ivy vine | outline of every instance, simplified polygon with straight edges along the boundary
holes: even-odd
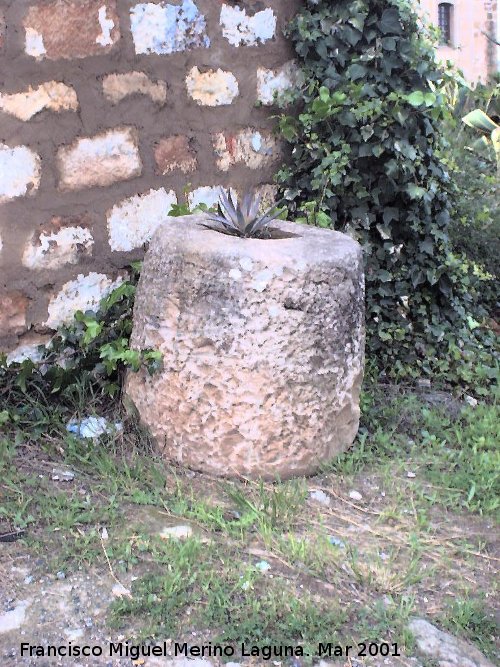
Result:
[[[277,175],[293,219],[347,232],[361,242],[366,258],[367,347],[369,356],[376,359],[380,370],[391,378],[426,374],[441,375],[444,381],[475,381],[479,365],[486,384],[495,374],[492,337],[479,336],[480,318],[474,308],[476,287],[461,259],[453,256],[449,240],[451,179],[441,156],[445,148],[440,127],[446,117],[446,106],[440,91],[446,76],[434,60],[434,50],[408,1],[401,0],[308,0],[288,28],[306,83],[288,96],[299,112],[280,116],[280,131],[292,148],[291,163]]]

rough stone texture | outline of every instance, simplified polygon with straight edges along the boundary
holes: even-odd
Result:
[[[58,59],[65,58],[82,58],[108,52],[120,38],[119,21],[116,9],[116,0],[43,0],[37,4],[30,6],[24,20],[24,26],[26,34],[26,54],[38,58]]]
[[[46,230],[40,230],[40,232],[34,232],[24,248],[22,261],[25,266],[31,269],[57,269],[67,264],[76,264],[83,255],[90,255],[94,241],[91,233],[88,228],[77,223],[86,223],[86,216],[79,216],[66,219],[59,217],[54,217]]]
[[[22,333],[26,330],[27,322],[27,310],[29,303],[28,298],[20,292],[16,291],[12,291],[0,297],[0,330],[6,335],[16,335]]]
[[[424,619],[413,619],[409,625],[409,629],[415,638],[418,648],[421,653],[437,662],[440,667],[494,667],[493,663],[486,659],[478,649],[471,644],[461,639],[440,630]]]
[[[247,128],[235,134],[225,133],[218,133],[213,138],[214,150],[218,156],[217,163],[217,168],[222,171],[228,171],[230,167],[238,163],[242,163],[255,170],[277,161],[282,156],[279,147],[278,142],[271,132],[260,131],[253,128]]]
[[[112,249],[116,251],[129,251],[140,246],[149,241],[157,227],[168,219],[168,214],[173,204],[178,202],[174,191],[166,192],[164,188],[157,190],[151,190],[147,193],[132,197],[115,206],[108,214],[107,218],[109,234],[109,242]]]
[[[157,165],[160,173],[164,175],[173,171],[178,170],[185,174],[196,170],[197,166],[197,161],[195,153],[192,148],[190,140],[185,136],[178,135],[170,137],[162,138],[157,144],[154,151],[155,159]]]
[[[268,8],[255,12],[252,16],[247,16],[246,9],[226,4],[223,4],[221,9],[220,22],[222,29],[223,36],[228,40],[231,45],[236,46],[245,45],[252,46],[265,42],[275,37],[277,21],[273,9]]]
[[[59,187],[63,190],[76,190],[96,186],[107,186],[119,181],[126,180],[140,175],[142,171],[142,162],[139,154],[137,132],[132,128],[118,128],[93,137],[77,139],[72,145],[61,148],[58,153],[58,164],[60,172],[60,180]]]
[[[50,335],[41,335],[29,333],[22,337],[22,342],[15,349],[11,350],[7,356],[7,365],[14,363],[20,363],[27,359],[31,359],[34,362],[40,362],[43,356],[43,349],[50,340]]]
[[[16,335],[22,333],[26,330],[27,322],[27,310],[29,303],[28,298],[20,292],[16,291],[12,291],[0,296],[0,330],[6,336]]]
[[[351,238],[336,232],[279,222],[274,226],[286,237],[266,240],[234,238],[200,226],[207,219],[204,215],[174,218],[157,230],[146,257],[136,297],[132,347],[159,349],[163,355],[164,371],[149,377],[148,373],[129,374],[125,390],[166,457],[185,466],[223,476],[238,474],[282,478],[314,472],[318,466],[351,444],[357,431],[359,416],[358,402],[363,370],[364,316],[362,253],[359,245]]]
[[[188,201],[190,209],[192,210],[197,206],[204,204],[210,208],[217,205],[220,195],[222,190],[227,193],[227,188],[222,188],[222,186],[201,186],[188,193]]]
[[[150,2],[137,4],[131,8],[131,28],[136,54],[168,54],[198,47],[210,47],[210,41],[206,31],[206,21],[193,0],[182,0],[181,5],[167,4],[163,2],[157,3]]]
[[[93,272],[112,275],[132,261],[142,259],[145,250],[140,231],[124,235],[117,225],[117,246],[131,250],[113,250],[106,219],[115,205],[153,190],[174,191],[179,203],[217,203],[219,185],[242,193],[271,181],[282,160],[264,154],[266,139],[275,124],[272,112],[257,103],[257,71],[263,69],[273,73],[293,58],[293,47],[282,32],[304,0],[192,0],[0,0],[0,33],[2,13],[6,23],[5,39],[0,55],[0,91],[3,102],[0,118],[0,297],[16,289],[30,297],[28,326],[39,329],[47,319],[47,302],[51,295],[79,274]],[[230,72],[237,82],[239,93],[230,104],[213,107],[198,103],[187,91],[186,78],[196,66],[200,83],[209,72]],[[63,226],[87,228],[95,240],[91,250],[78,243],[78,258],[68,242],[63,253],[58,245],[60,229],[46,226],[54,217],[65,221]],[[220,21],[222,6],[245,8],[245,12],[229,12],[227,31],[235,36],[238,48],[225,37]],[[261,153],[237,140],[239,132],[252,127],[255,147],[262,140]],[[10,350],[20,342],[0,329],[0,349]],[[222,158],[214,152],[212,137],[223,134]],[[49,251],[35,250],[39,237],[49,242]],[[206,85],[196,87],[207,100],[211,94]],[[89,226],[76,220],[86,213],[90,216]],[[277,20],[273,39],[266,39]],[[225,170],[217,170],[219,159]]]
[[[121,74],[111,74],[104,77],[103,82],[103,92],[106,98],[114,104],[117,104],[129,95],[138,94],[149,96],[151,100],[161,106],[166,102],[167,92],[167,87],[165,82],[152,80],[143,72],[133,71]]]
[[[45,324],[48,328],[56,329],[63,324],[67,324],[72,321],[75,313],[79,310],[84,312],[88,310],[97,312],[100,301],[123,282],[123,278],[118,278],[114,281],[105,274],[92,272],[87,275],[80,274],[74,279],[64,284],[61,289],[50,301],[48,308],[48,318]]]
[[[40,157],[26,146],[17,146],[12,148],[4,144],[0,144],[0,204],[11,199],[29,194],[33,194],[38,189],[40,181]]]
[[[221,69],[202,72],[195,66],[190,71],[186,79],[186,83],[188,94],[201,106],[207,106],[211,107],[227,105],[231,104],[238,95],[239,91],[238,83],[234,75],[230,72]]]
[[[29,85],[27,91],[13,94],[4,94],[0,93],[0,110],[10,114],[24,121],[29,120],[38,113],[45,109],[57,112],[67,110],[76,111],[78,108],[78,100],[75,90],[70,86],[55,81],[51,81],[40,85],[34,89]]]
[[[257,71],[257,96],[259,101],[263,104],[268,105],[272,105],[275,101],[276,96],[300,84],[303,78],[297,65],[294,61],[290,61],[276,70],[259,67]]]

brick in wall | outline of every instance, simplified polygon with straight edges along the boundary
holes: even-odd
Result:
[[[123,278],[120,277],[114,280],[104,274],[92,272],[87,275],[80,274],[74,279],[65,283],[59,292],[50,299],[48,310],[48,318],[44,325],[55,330],[62,325],[70,323],[73,319],[75,312],[79,310],[83,312],[90,310],[94,312],[98,310],[100,301],[123,282]]]
[[[63,83],[54,81],[50,81],[33,88],[30,86],[23,92],[8,94],[0,93],[0,110],[5,112],[23,121],[28,121],[43,110],[48,110],[56,112],[67,111],[76,111],[78,108],[78,100],[74,88]]]
[[[160,139],[156,146],[154,151],[155,159],[159,172],[164,175],[173,171],[179,170],[185,174],[196,170],[197,166],[197,159],[188,137],[180,135],[168,137]]]
[[[256,12],[252,15],[247,15],[247,9],[236,6],[232,6],[228,4],[223,4],[221,9],[220,20],[223,35],[232,46],[254,46],[266,42],[274,37],[276,32],[277,20],[272,8],[267,8]]]
[[[221,192],[228,193],[228,189],[218,185],[216,186],[202,186],[195,189],[188,193],[188,202],[191,209],[193,209],[201,204],[205,204],[209,209],[217,205]]]
[[[271,105],[275,102],[275,98],[281,94],[302,83],[302,76],[298,67],[294,61],[289,61],[279,68],[274,70],[262,67],[257,68],[257,97],[260,102],[265,105]]]
[[[245,165],[252,169],[259,169],[271,164],[280,158],[281,154],[277,140],[270,131],[248,128],[235,133],[217,133],[213,138],[214,150],[217,156],[217,168],[222,171],[228,171],[230,167],[240,163]]]
[[[4,144],[0,144],[0,203],[29,194],[33,194],[38,189],[40,181],[40,170],[41,166],[39,156],[33,151],[26,146],[22,146],[10,147]]]
[[[220,69],[202,72],[195,66],[189,72],[186,79],[187,90],[190,97],[196,101],[198,105],[211,107],[227,105],[231,104],[239,94],[239,87],[236,78],[231,72]]]
[[[57,59],[82,58],[109,52],[120,37],[119,20],[116,9],[116,0],[50,0],[30,6],[24,20],[25,37],[26,41],[25,48],[27,54],[37,58]]]
[[[27,309],[29,304],[29,300],[25,295],[18,291],[12,291],[0,296],[0,331],[3,336],[17,335],[23,333],[27,327]]]
[[[210,46],[210,40],[206,31],[206,21],[193,0],[183,0],[180,5],[153,2],[139,3],[132,7],[130,11],[131,21],[131,28],[136,54],[169,54],[195,48]]]
[[[88,227],[89,217],[85,215],[65,217],[54,216],[46,228],[32,234],[25,246],[22,259],[23,265],[32,270],[49,269],[57,269],[69,264],[75,264],[80,261],[81,257],[91,255],[94,239]]]
[[[109,243],[112,250],[117,251],[129,251],[140,247],[151,239],[154,232],[167,218],[172,205],[177,203],[175,192],[171,190],[167,192],[164,188],[157,190],[151,190],[144,194],[131,197],[114,206],[108,213],[107,218],[109,237]]]
[[[75,190],[97,186],[108,186],[114,183],[138,176],[142,173],[142,163],[139,155],[137,131],[133,128],[127,127],[113,129],[93,137],[77,139],[72,145],[58,149],[58,163],[60,174],[60,181],[59,186],[61,190]]]
[[[133,71],[121,74],[111,74],[104,77],[103,84],[103,92],[106,98],[115,105],[130,95],[145,95],[150,97],[152,101],[161,106],[165,103],[167,95],[167,87],[165,82],[161,81],[152,81],[144,72],[136,71]]]

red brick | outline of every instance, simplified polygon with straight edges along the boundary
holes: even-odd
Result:
[[[116,9],[116,0],[41,0],[43,1],[30,7],[24,19],[24,26],[26,33],[26,52],[30,55],[56,60],[63,58],[82,58],[109,52],[120,38],[119,21]]]
[[[197,167],[197,160],[195,154],[190,145],[189,139],[185,136],[181,136],[177,135],[161,139],[155,148],[155,159],[160,173],[165,174],[173,171],[179,169],[184,173],[193,172]]]

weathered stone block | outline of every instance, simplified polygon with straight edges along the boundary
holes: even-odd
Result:
[[[167,191],[162,188],[158,190],[151,190],[147,193],[131,197],[113,207],[107,216],[110,248],[115,251],[129,251],[139,247],[150,240],[157,227],[169,219],[168,215],[172,205],[178,203],[174,190]]]
[[[116,0],[45,0],[30,7],[24,19],[24,26],[26,34],[26,54],[38,58],[58,59],[65,58],[82,58],[109,52],[120,37],[119,20],[116,9]]]
[[[259,169],[280,159],[281,153],[277,139],[268,131],[248,128],[234,134],[228,133],[219,133],[213,136],[213,142],[214,150],[218,157],[217,162],[217,168],[222,171],[228,171],[230,167],[240,162],[253,169]]]
[[[157,144],[154,151],[156,163],[161,174],[166,174],[179,169],[184,173],[188,173],[197,169],[197,161],[195,153],[191,147],[188,137],[176,135],[171,137],[163,138]]]
[[[107,186],[119,181],[127,180],[140,175],[142,171],[142,164],[139,154],[137,132],[132,128],[116,128],[90,138],[78,138],[72,145],[60,148],[57,156],[60,175],[59,187],[63,190],[76,190],[96,186]]]
[[[26,360],[29,359],[36,363],[41,361],[43,356],[44,348],[51,339],[51,335],[41,335],[29,332],[24,335],[17,346],[8,352],[6,361],[8,365],[15,363],[21,363]]]
[[[221,69],[202,72],[195,66],[190,71],[186,79],[186,83],[188,94],[201,106],[206,106],[213,107],[231,104],[239,93],[239,87],[235,76],[230,72]]]
[[[29,303],[28,297],[19,291],[12,291],[0,296],[0,337],[7,337],[23,333],[27,328],[27,310]]]
[[[157,230],[145,259],[135,301],[134,326],[131,342],[136,349],[155,348],[162,352],[164,369],[151,377],[147,372],[129,373],[125,391],[166,458],[181,465],[222,476],[241,475],[285,478],[314,472],[322,464],[349,446],[357,433],[364,350],[364,297],[363,258],[360,246],[348,236],[328,230],[276,221],[273,239],[239,239],[203,227],[207,216],[175,218]]]
[[[302,82],[303,78],[297,64],[293,61],[289,61],[279,68],[275,70],[259,67],[257,71],[257,98],[262,104],[271,105],[275,102],[275,97],[280,94],[299,85]]]
[[[165,103],[167,95],[167,87],[165,82],[152,80],[143,72],[134,71],[121,74],[111,74],[106,76],[103,80],[103,91],[106,98],[115,105],[129,95],[138,94],[142,94],[150,97],[152,101],[162,106]]]
[[[76,264],[83,255],[90,255],[94,241],[91,233],[87,226],[89,219],[85,216],[76,216],[68,218],[53,217],[47,228],[34,233],[25,246],[22,261],[27,268],[34,269],[56,269],[68,264]]]
[[[234,46],[244,45],[251,46],[266,42],[275,36],[277,20],[273,10],[269,8],[258,11],[253,16],[247,16],[246,9],[226,4],[223,4],[221,9],[220,22],[222,29],[223,36]]]
[[[17,146],[12,148],[4,144],[0,144],[0,204],[11,199],[29,194],[32,195],[38,189],[40,181],[40,167],[41,169],[40,157],[26,146]]]
[[[192,210],[201,204],[205,204],[209,209],[217,205],[222,190],[227,193],[227,189],[220,186],[201,186],[188,193],[188,202],[190,210]]]
[[[120,277],[114,280],[104,274],[92,272],[87,275],[80,274],[73,280],[69,281],[63,285],[60,291],[51,298],[48,308],[48,318],[44,326],[56,329],[62,325],[71,323],[77,310],[84,312],[89,310],[97,312],[100,301],[123,282],[123,278]]]
[[[26,91],[12,94],[4,94],[0,93],[0,110],[14,116],[23,121],[27,121],[40,112],[46,109],[57,112],[68,110],[75,111],[78,109],[78,100],[75,90],[70,86],[55,81],[51,81],[40,85],[34,90],[30,85]]]
[[[210,46],[210,41],[206,31],[206,19],[192,0],[183,0],[179,6],[162,2],[157,3],[149,2],[137,4],[130,9],[132,36],[137,54],[169,54],[200,47],[206,48]]]

